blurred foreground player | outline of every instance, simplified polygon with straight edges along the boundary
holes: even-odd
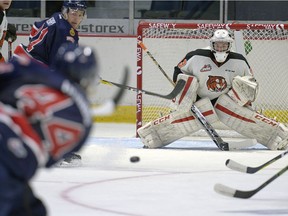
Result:
[[[79,150],[86,140],[91,128],[92,122],[90,111],[90,107],[86,97],[86,90],[91,82],[95,79],[96,73],[96,63],[94,52],[88,47],[76,47],[72,44],[65,44],[60,47],[56,56],[55,69],[59,71],[53,71],[39,63],[28,58],[18,58],[8,63],[1,63],[0,68],[0,181],[0,216],[43,216],[47,214],[44,206],[40,200],[35,197],[29,185],[29,182],[36,172],[39,167],[50,167],[70,152]]]

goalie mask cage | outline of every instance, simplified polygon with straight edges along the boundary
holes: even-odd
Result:
[[[224,29],[228,30],[234,40],[232,50],[239,52],[245,55],[252,69],[256,79],[259,83],[259,92],[256,100],[253,104],[256,110],[260,111],[269,118],[276,118],[277,122],[288,123],[288,87],[287,83],[288,79],[288,24],[226,24],[188,23],[160,23],[140,22],[138,28],[138,35],[137,40],[143,42],[154,58],[167,74],[172,79],[175,66],[184,58],[187,53],[198,48],[203,48],[209,46],[209,40],[213,33],[217,29]],[[167,94],[172,91],[173,87],[166,77],[162,73],[152,59],[137,43],[137,88],[156,92],[160,94]],[[158,118],[169,113],[171,101],[143,94],[137,93],[136,101],[137,109],[136,123],[138,128],[150,121]]]

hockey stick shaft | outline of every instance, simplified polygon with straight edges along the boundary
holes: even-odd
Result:
[[[227,151],[229,150],[229,145],[228,143],[223,141],[223,140],[212,126],[206,119],[198,108],[193,104],[192,103],[191,110],[194,115],[199,121],[202,125],[206,131],[207,133],[213,141],[217,146],[218,148],[222,150]]]
[[[264,168],[275,162],[283,157],[287,154],[288,154],[288,151],[286,151],[280,154],[263,164],[259,166],[255,167],[246,166],[236,162],[230,159],[229,158],[226,162],[226,166],[231,169],[234,170],[242,172],[251,174],[255,173]]]
[[[246,191],[234,189],[227,186],[221,184],[217,184],[214,186],[214,190],[219,193],[226,196],[240,198],[246,199],[251,197],[261,190],[276,179],[288,170],[288,166],[286,166],[270,178],[261,184],[260,186],[253,190]]]
[[[174,88],[169,94],[165,95],[160,94],[152,92],[145,90],[144,90],[129,86],[120,84],[110,81],[102,79],[101,78],[101,82],[102,84],[111,85],[117,86],[117,87],[132,91],[136,92],[140,92],[144,94],[145,94],[162,98],[168,99],[170,100],[174,98],[181,92],[184,87],[186,83],[187,82],[183,80],[179,80]]]
[[[12,56],[12,40],[10,37],[8,40],[8,60],[11,60]]]
[[[145,51],[155,64],[163,74],[172,85],[175,86],[175,83],[173,81],[167,74],[161,66],[154,57],[144,44],[142,41],[139,41],[138,43],[141,48]]]

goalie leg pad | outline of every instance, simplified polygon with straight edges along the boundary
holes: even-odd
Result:
[[[249,138],[256,139],[258,143],[260,143],[272,150],[279,150],[286,149],[288,142],[288,129],[282,124],[266,117],[247,107],[243,107],[239,105],[232,99],[228,95],[224,94],[220,96],[215,105],[215,110],[221,122],[228,126],[230,128]]]
[[[186,83],[183,89],[172,102],[171,106],[172,110],[180,110],[185,111],[190,110],[192,104],[196,101],[197,93],[197,92],[199,85],[197,78],[193,76],[191,76],[184,74],[179,74],[177,78],[177,81],[181,79],[186,81]]]
[[[150,148],[160,148],[165,146],[179,139],[197,131],[203,127],[193,115],[191,111],[182,111],[178,110],[170,114],[162,117],[150,122],[137,130],[139,136],[140,136],[141,140],[145,147]],[[195,104],[211,124],[219,120],[216,115],[213,107],[209,99],[206,98],[199,101],[195,103]]]

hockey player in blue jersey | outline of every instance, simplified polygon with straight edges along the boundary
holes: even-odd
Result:
[[[46,65],[50,66],[54,64],[54,58],[58,49],[63,43],[70,42],[78,46],[79,37],[78,36],[78,31],[76,30],[86,15],[86,9],[87,7],[85,1],[81,0],[65,0],[62,7],[62,11],[54,14],[49,18],[41,21],[35,22],[32,28],[29,38],[29,43],[27,46],[20,44],[16,47],[14,52],[14,56],[23,55],[33,58],[42,63]],[[81,161],[81,156],[75,153],[74,153],[66,157],[65,161],[67,166],[68,163],[75,165],[73,166],[78,165]]]
[[[29,58],[18,58],[13,60],[9,63],[1,63],[0,68],[0,183],[0,216],[31,216],[43,216],[47,214],[44,206],[40,200],[35,197],[29,185],[29,181],[34,175],[39,167],[50,167],[70,152],[79,150],[86,140],[91,128],[92,122],[89,104],[86,96],[86,90],[91,81],[95,80],[96,72],[96,62],[93,50],[88,47],[77,47],[70,43],[61,46],[55,58],[54,71],[52,71],[47,67]]]
[[[49,66],[53,64],[53,60],[56,53],[59,47],[64,43],[68,41],[77,45],[78,45],[79,38],[77,29],[80,24],[86,15],[86,5],[85,1],[79,0],[65,0],[63,4],[62,11],[55,13],[49,18],[41,21],[35,22],[30,33],[29,39],[29,43],[27,46],[20,44],[15,48],[14,55],[18,55],[23,54],[27,55]]]

